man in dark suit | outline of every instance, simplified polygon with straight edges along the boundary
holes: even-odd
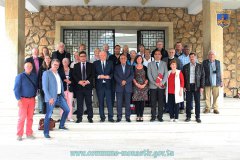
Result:
[[[170,62],[173,60],[175,60],[177,63],[177,69],[181,70],[179,69],[183,68],[181,67],[181,63],[179,59],[176,57],[175,56],[175,49],[171,48],[172,49],[169,49],[168,53],[168,57],[163,58],[162,61],[166,62],[167,64],[168,71],[169,70],[171,70],[170,66]]]
[[[86,106],[88,111],[88,121],[91,123],[93,123],[92,117],[93,118],[92,98],[93,81],[94,77],[94,67],[92,63],[86,62],[87,58],[86,52],[84,51],[79,52],[80,62],[75,64],[74,66],[73,73],[73,77],[76,83],[76,88],[77,108],[77,119],[76,123],[78,123],[82,122],[83,110],[83,103],[85,99]]]
[[[155,51],[157,51],[157,50],[161,52],[162,56],[161,60],[166,57],[168,57],[168,52],[163,48],[164,46],[164,42],[162,41],[157,41],[156,45],[156,49],[152,51],[151,57],[154,57]]]
[[[52,52],[52,59],[58,59],[60,61],[60,65],[59,67],[61,70],[62,66],[63,68],[62,61],[64,58],[68,58],[70,63],[68,64],[71,64],[71,57],[70,53],[66,52],[65,49],[65,44],[62,42],[60,42],[57,47],[57,51]]]
[[[37,74],[38,75],[39,68],[41,67],[43,60],[42,58],[38,57],[39,53],[39,50],[37,48],[33,48],[32,51],[32,57],[27,58],[25,61],[25,63],[28,62],[32,63],[33,68],[32,72]]]
[[[126,64],[127,60],[127,59],[126,55],[122,54],[120,57],[120,60],[121,64],[116,66],[115,68],[114,77],[116,81],[116,86],[117,104],[117,122],[120,122],[122,118],[122,114],[123,96],[125,100],[125,114],[126,120],[127,122],[131,122],[130,117],[131,112],[130,108],[130,104],[132,89],[132,83],[134,76],[133,70],[131,66]]]
[[[101,118],[100,122],[104,122],[105,121],[104,104],[104,98],[106,97],[108,112],[108,121],[110,122],[114,122],[113,117],[112,95],[112,85],[111,81],[113,77],[113,65],[112,61],[107,60],[107,54],[105,51],[101,51],[99,54],[99,56],[100,60],[94,62],[95,71],[96,87],[97,94],[99,103],[99,108],[100,118]]]
[[[115,45],[114,50],[114,54],[110,55],[108,59],[108,60],[113,62],[113,67],[114,69],[116,65],[120,64],[120,59],[119,59],[121,54],[121,52],[120,54],[121,49],[120,45]],[[115,96],[115,81],[113,77],[112,82],[112,105],[114,108]]]
[[[203,91],[203,90],[205,83],[205,73],[202,65],[196,62],[196,57],[195,53],[190,53],[189,57],[190,61],[191,62],[187,64],[183,67],[183,71],[182,72],[184,76],[184,87],[186,91],[186,117],[187,117],[185,121],[188,122],[191,120],[192,101],[194,95],[195,107],[196,121],[199,123],[201,123],[200,116],[200,95]]]

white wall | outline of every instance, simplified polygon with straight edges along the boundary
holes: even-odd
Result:
[[[15,78],[17,74],[17,65],[14,63],[13,58],[18,54],[16,53],[12,53],[9,51],[10,41],[6,38],[5,23],[5,8],[1,6],[0,7],[0,29],[1,33],[0,38],[0,45],[1,43],[0,54],[1,59],[0,66],[1,75],[0,86],[0,103],[1,105],[5,104],[9,105],[10,104],[16,104],[16,101],[13,92]],[[16,107],[15,105],[11,105],[11,106]]]

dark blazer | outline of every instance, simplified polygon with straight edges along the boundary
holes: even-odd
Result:
[[[43,93],[42,86],[42,78],[43,72],[44,72],[49,69],[48,67],[48,69],[43,67],[43,65],[42,65],[39,70],[38,75],[38,89],[40,89],[40,92]]]
[[[132,90],[132,82],[134,78],[134,74],[132,66],[126,64],[125,69],[125,73],[123,73],[122,65],[120,64],[115,67],[114,74],[114,78],[116,81],[116,92],[130,92],[131,94]],[[126,85],[124,86],[121,85],[121,83],[124,79],[126,81]]]
[[[110,79],[105,79],[106,83],[105,83],[107,88],[110,89],[111,89],[111,80],[113,77],[113,65],[112,61],[107,60],[106,62],[105,71],[103,71],[101,61],[99,60],[94,62],[95,74],[96,89],[101,89],[103,85],[103,79],[98,79],[98,76],[101,75],[109,75],[110,77]]]
[[[202,64],[205,72],[205,86],[211,86],[210,77],[210,61],[207,59],[208,60],[204,60]],[[222,82],[221,78],[221,74],[220,61],[219,60],[215,60],[216,70],[216,84],[217,86],[221,86],[221,82]]]
[[[166,57],[168,57],[168,53],[163,47],[161,51],[162,56],[161,60]],[[151,56],[152,57],[154,57],[154,54],[157,49],[158,51],[158,48],[156,48],[156,49],[152,51]]]
[[[69,53],[65,51],[64,52],[62,55],[58,50],[53,52],[52,53],[52,59],[58,59],[60,61],[60,65],[59,68],[62,68],[63,67],[62,62],[62,61],[64,58],[68,58],[70,63],[69,62],[69,67],[71,63],[71,57],[70,53]]]
[[[179,59],[175,57],[174,56],[174,60],[176,60],[177,64],[177,69],[180,70],[181,70],[182,66],[182,65]],[[167,63],[167,66],[168,70],[171,70],[170,65],[169,58],[167,57],[166,57],[161,60]]]
[[[94,78],[95,74],[94,65],[92,63],[86,62],[86,80],[87,80],[91,83],[89,84],[84,87],[78,84],[79,81],[82,80],[81,67],[81,63],[77,63],[74,65],[73,72],[73,78],[76,84],[76,90],[91,89],[94,87]]]
[[[64,80],[66,79],[66,76],[63,68],[60,68],[58,71],[59,74],[61,78],[63,83],[64,91],[68,90],[67,89],[67,84]],[[74,69],[70,68],[69,75],[69,79],[71,82],[71,84],[69,86],[69,91],[72,92],[73,92],[73,88],[75,84],[74,85],[73,78],[73,70]]]
[[[113,66],[115,67],[116,65],[120,64],[120,62],[119,58],[116,57],[114,53],[113,55],[110,55],[108,59],[109,60],[113,62]]]
[[[198,63],[196,63],[195,72],[195,91],[198,91],[199,89],[204,87],[205,83],[205,73],[202,65]],[[190,92],[190,63],[189,63],[185,65],[184,66],[182,72],[184,76],[184,86],[188,92],[189,90]]]
[[[28,62],[32,63],[33,67],[33,68],[32,72],[35,73],[36,73],[36,69],[33,57],[30,57],[26,59],[25,62],[25,63]],[[39,70],[43,62],[43,59],[39,57],[38,56],[39,64]]]

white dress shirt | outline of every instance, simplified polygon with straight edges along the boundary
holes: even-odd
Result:
[[[152,57],[150,57],[147,61],[146,58],[143,58],[143,65],[147,67],[148,67],[148,63],[151,63],[149,62],[154,61],[154,58]]]
[[[57,94],[61,94],[61,81],[60,77],[58,73],[54,73],[53,71],[53,73],[56,79],[57,83]]]
[[[192,64],[191,62],[190,64],[190,84],[193,83],[195,83],[195,71],[196,63]]]

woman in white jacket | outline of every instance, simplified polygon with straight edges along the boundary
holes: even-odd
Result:
[[[166,91],[166,101],[168,104],[169,109],[170,119],[171,122],[175,121],[176,122],[178,121],[179,109],[179,103],[184,101],[183,96],[184,79],[183,75],[181,71],[176,69],[177,67],[177,62],[174,60],[173,59],[170,63],[171,70],[168,73],[168,77]]]

